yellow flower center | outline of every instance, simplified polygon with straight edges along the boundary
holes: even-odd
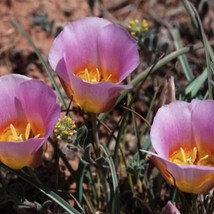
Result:
[[[195,146],[192,150],[185,151],[181,146],[180,149],[175,152],[171,155],[170,155],[169,159],[173,162],[178,164],[191,165],[197,165],[210,166],[214,166],[214,161],[210,155],[208,154],[206,154],[200,155],[198,150]]]
[[[85,68],[85,69],[77,73],[76,75],[82,79],[88,82],[95,83],[97,83],[103,81],[110,81],[110,80],[112,76],[112,74],[110,74],[107,78],[103,77],[103,76],[99,70],[98,68],[94,69],[89,71],[88,68]]]
[[[4,130],[2,134],[0,134],[0,141],[8,141],[21,142],[28,139],[33,137],[35,138],[39,138],[40,136],[40,134],[37,134],[35,137],[32,133],[31,126],[29,122],[24,129],[17,128],[12,124],[11,124]]]

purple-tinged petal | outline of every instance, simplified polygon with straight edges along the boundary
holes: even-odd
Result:
[[[39,148],[38,147],[42,148],[41,147],[44,143],[44,138],[32,138],[28,140],[23,142],[0,142],[0,161],[6,165],[14,169],[20,169],[25,166],[31,166],[31,165],[35,167],[40,164],[41,158],[41,152]],[[35,161],[34,161],[36,158],[36,164]]]
[[[168,158],[170,154],[174,151],[179,150],[184,144],[186,149],[191,149],[195,146],[194,139],[192,134],[191,119],[191,113],[193,106],[194,108],[194,103],[190,104],[182,101],[176,101],[171,103],[160,108],[157,113],[154,119],[151,129],[151,138],[152,144],[155,150],[159,155],[163,157]]]
[[[125,89],[128,89],[132,86],[128,85],[119,85],[108,82],[103,82],[94,84],[86,82],[79,78],[73,75],[71,78],[71,83],[69,84],[63,83],[63,84],[67,89],[65,90],[69,91],[74,91],[75,95],[73,98],[75,103],[81,107],[83,109],[89,112],[97,113],[109,111],[113,106],[121,91]],[[72,90],[71,90],[70,86],[72,86]]]
[[[110,24],[103,28],[99,33],[98,40],[98,44],[99,56],[101,64],[101,69],[106,79],[110,75],[112,75],[112,79],[116,82],[120,82],[126,78],[139,64],[140,60],[137,47],[137,43],[130,35],[126,30],[119,26],[114,24]]]
[[[203,151],[205,153],[202,156],[206,154],[214,154],[214,101],[212,100],[206,100],[202,101],[198,101],[193,110],[192,117],[192,125],[196,143],[199,151]]]
[[[31,124],[33,132],[35,129],[35,134],[38,134],[40,132],[44,135],[46,139],[50,136],[59,117],[60,113],[60,108],[58,104],[56,102],[56,96],[49,86],[47,86],[44,82],[37,80],[31,80],[24,82],[20,85],[18,97],[22,104],[22,106],[24,110],[29,123]]]
[[[162,209],[161,214],[180,214],[180,212],[176,207],[171,201],[168,201],[166,206]]]
[[[69,62],[70,66],[69,69],[73,71],[73,72],[83,70],[86,68],[90,69],[90,65],[94,67],[98,67],[99,63],[99,59],[97,47],[97,36],[100,30],[107,25],[111,24],[110,22],[104,19],[99,18],[95,17],[87,17],[89,18],[80,19],[76,21],[72,22],[65,26],[62,32],[56,37],[50,50],[49,57],[49,62],[51,66],[56,72],[59,76],[65,80],[68,78],[62,61],[61,61],[65,53],[69,58]]]
[[[1,77],[0,80],[0,104],[1,102],[0,109],[0,116],[1,120],[0,127],[0,131],[2,131],[11,123],[18,125],[17,123],[26,121],[26,118],[22,108],[22,106],[20,102],[16,97],[17,92],[19,89],[20,84],[26,81],[30,80],[31,79],[24,76],[16,74],[11,74],[13,75],[6,75]]]
[[[155,154],[153,154],[150,158],[159,170],[168,183],[173,185],[177,187],[179,189],[184,192],[199,194],[203,194],[209,192],[214,186],[214,167],[203,166],[193,165],[182,165],[176,164]]]

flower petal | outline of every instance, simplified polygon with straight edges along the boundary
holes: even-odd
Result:
[[[74,95],[73,99],[75,103],[83,109],[89,112],[97,113],[106,112],[110,110],[113,106],[121,91],[125,89],[128,89],[132,86],[128,85],[119,85],[107,82],[103,82],[95,84],[90,83],[86,82],[79,78],[73,75],[71,75],[71,83],[69,84],[63,83],[63,85],[67,88],[66,91],[71,91]]]
[[[155,150],[159,155],[163,157],[168,158],[171,152],[178,150],[185,145],[185,148],[192,149],[195,145],[194,139],[192,134],[191,119],[191,113],[193,106],[194,108],[195,103],[190,104],[186,102],[180,101],[176,101],[171,103],[160,108],[157,113],[154,119],[151,129],[151,138],[152,144]]]
[[[32,126],[32,130],[34,130],[38,129],[44,135],[46,139],[50,136],[59,117],[60,113],[60,108],[58,104],[56,102],[56,96],[49,86],[47,86],[44,82],[37,80],[32,80],[24,82],[20,85],[18,97],[22,105],[29,122]],[[38,130],[37,133],[38,135]]]
[[[4,164],[14,169],[20,169],[24,167],[25,166],[31,166],[36,167],[40,164],[41,160],[42,151],[38,149],[38,145],[43,145],[44,141],[44,138],[40,138],[38,139],[32,138],[27,141],[21,142],[0,142],[0,161]]]
[[[140,60],[137,46],[137,42],[131,37],[128,31],[119,26],[115,24],[110,24],[100,30],[98,37],[98,42],[99,56],[101,64],[101,69],[104,74],[106,78],[111,74],[112,74],[114,80],[117,80],[114,82],[120,82],[126,78],[139,64]]]
[[[19,89],[20,84],[31,79],[24,76],[16,74],[12,74],[10,75],[6,75],[1,77],[0,80],[0,104],[1,102],[0,109],[0,116],[1,120],[0,127],[0,131],[2,131],[11,123],[12,123],[17,126],[17,123],[26,121],[26,118],[21,105],[20,101],[16,98],[17,92]]]
[[[182,165],[176,164],[165,159],[155,154],[153,154],[150,158],[159,170],[168,183],[173,185],[177,187],[179,189],[184,192],[199,194],[203,194],[209,192],[214,186],[214,167],[210,167],[193,165]]]
[[[210,154],[214,154],[214,112],[214,101],[212,100],[204,100],[202,101],[198,101],[193,110],[192,117],[192,125],[194,133],[196,143],[199,151],[203,150],[205,153]]]
[[[68,77],[64,66],[63,61],[61,61],[65,54],[70,57],[66,60],[69,60],[69,66],[70,64],[69,70],[74,72],[78,70],[78,71],[83,70],[86,68],[90,69],[90,65],[94,67],[98,67],[99,61],[97,46],[97,36],[100,30],[107,25],[111,24],[110,22],[104,19],[95,17],[89,17],[72,22],[65,26],[63,31],[58,35],[54,41],[49,53],[49,62],[51,66],[61,78],[62,78],[66,81]]]
[[[180,214],[180,212],[176,207],[171,201],[168,201],[166,206],[162,209],[161,214]]]

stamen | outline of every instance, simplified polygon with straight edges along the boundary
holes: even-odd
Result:
[[[107,82],[109,80],[111,80],[109,79],[113,76],[112,75],[111,73],[105,81]]]
[[[191,160],[192,158],[192,162],[193,164],[196,160],[198,151],[196,147],[194,147],[193,150]]]
[[[203,156],[201,154],[203,151],[202,152],[198,151],[197,147],[194,147],[192,150],[192,151],[188,149],[186,152],[181,146],[179,149],[179,150],[174,152],[169,158],[172,162],[179,164],[197,165],[212,166],[214,166],[214,159],[212,158],[210,154],[206,154]],[[201,158],[200,158],[201,156],[203,157]]]
[[[0,140],[2,141],[6,141],[21,142],[29,139],[31,136],[31,124],[29,123],[26,125],[25,130],[23,126],[21,127],[15,127],[12,123],[1,133],[0,134]],[[39,138],[40,136],[40,134],[35,135],[37,136],[32,136],[34,138]]]
[[[180,147],[181,156],[184,163],[187,163],[186,155],[182,147]]]
[[[205,156],[198,160],[197,164],[200,165],[204,165],[200,163],[204,162],[203,161],[208,159],[209,157],[209,155],[205,155]]]
[[[17,132],[15,128],[12,124],[10,124],[10,128],[12,135],[15,140],[19,138]]]
[[[31,127],[30,123],[28,123],[25,130],[25,140],[29,139],[30,135]]]
[[[82,70],[76,74],[79,77],[84,80],[88,82],[95,83],[96,83],[100,82],[105,81],[105,82],[110,80],[112,76],[112,74],[110,74],[107,78],[103,78],[102,73],[98,68],[93,69],[89,70],[88,68],[84,68],[84,70]]]
[[[90,81],[90,79],[89,72],[87,68],[85,68],[86,80],[89,81]]]
[[[40,134],[36,134],[38,135],[34,136],[34,138],[39,138],[40,136]]]
[[[96,79],[98,83],[100,81],[101,77],[100,78],[100,73],[98,68],[96,68],[97,75],[97,79]]]

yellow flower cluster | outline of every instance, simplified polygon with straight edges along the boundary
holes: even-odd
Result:
[[[59,119],[55,127],[54,131],[54,135],[58,140],[62,140],[67,141],[69,142],[76,133],[76,126],[74,121],[71,117],[67,116],[63,116],[65,117]]]
[[[130,32],[132,36],[134,36],[138,37],[147,31],[148,31],[149,28],[147,20],[143,19],[141,22],[137,19],[133,20],[132,20],[129,22],[128,29]]]

